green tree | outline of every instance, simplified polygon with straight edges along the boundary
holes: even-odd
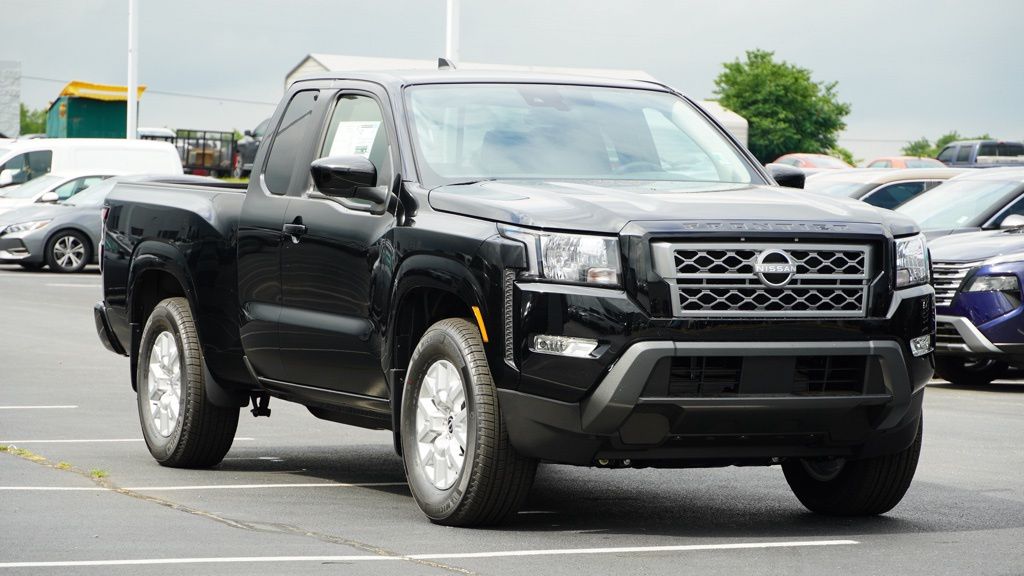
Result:
[[[928,139],[924,137],[922,137],[909,143],[902,148],[902,153],[907,156],[924,157],[933,157],[934,148]]]
[[[746,53],[746,59],[723,64],[724,70],[715,80],[715,93],[723,106],[745,117],[749,123],[749,149],[761,162],[768,162],[784,154],[792,152],[825,153],[837,148],[837,134],[846,127],[844,119],[850,112],[850,104],[841,102],[836,91],[837,82],[815,82],[809,70],[786,62],[776,62],[772,51],[753,50]]]
[[[20,134],[46,133],[46,122],[47,112],[44,108],[35,110],[28,108],[24,103],[20,103]]]

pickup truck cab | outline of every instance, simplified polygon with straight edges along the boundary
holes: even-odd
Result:
[[[979,140],[953,142],[944,147],[937,156],[937,160],[951,167],[982,167],[1019,166],[1024,164],[1024,143],[1017,141]]]
[[[450,70],[406,73],[331,73],[293,83],[271,120],[246,191],[225,186],[121,184],[108,196],[102,258],[104,298],[95,308],[97,329],[108,349],[129,356],[142,427],[150,452],[163,466],[215,466],[231,446],[240,409],[251,402],[253,415],[269,415],[269,397],[300,403],[318,418],[393,431],[415,501],[432,522],[463,526],[492,524],[512,517],[528,493],[538,461],[601,467],[693,467],[780,464],[797,497],[811,510],[827,514],[880,514],[897,505],[911,483],[921,444],[923,390],[933,371],[934,307],[925,240],[912,220],[859,202],[806,195],[775,183],[802,184],[802,173],[786,166],[766,170],[694,102],[660,83]]]

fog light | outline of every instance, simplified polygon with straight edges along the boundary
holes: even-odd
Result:
[[[932,352],[931,339],[931,335],[925,335],[923,336],[917,337],[910,340],[910,348],[914,357],[919,357]]]
[[[530,350],[537,353],[567,356],[584,358],[589,357],[598,346],[598,342],[595,340],[560,336],[546,335],[535,335]]]

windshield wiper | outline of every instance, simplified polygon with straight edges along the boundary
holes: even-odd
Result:
[[[462,181],[449,184],[445,184],[444,186],[466,186],[484,182],[489,182],[497,180],[497,178],[481,178],[481,179]]]

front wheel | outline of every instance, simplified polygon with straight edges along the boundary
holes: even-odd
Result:
[[[452,526],[475,526],[501,523],[515,514],[527,496],[535,475],[537,461],[519,455],[511,445],[498,406],[498,400],[479,332],[475,325],[464,319],[446,319],[431,326],[417,345],[410,362],[402,403],[400,431],[404,464],[410,489],[421,510],[435,523]]]
[[[936,367],[936,376],[956,385],[969,386],[982,386],[990,384],[994,380],[1004,377],[1008,370],[1008,364],[995,360],[964,357],[937,357],[935,361]]]
[[[52,271],[60,273],[73,273],[81,271],[90,262],[92,254],[89,240],[84,234],[76,230],[63,230],[54,235],[47,244],[45,254],[47,264]]]
[[[144,438],[153,457],[162,465],[172,467],[197,468],[213,466],[221,461],[232,445],[239,417],[239,409],[219,407],[209,401],[206,394],[201,351],[195,325],[187,299],[179,297],[162,300],[153,310],[144,328],[138,358],[137,387],[137,403]]]
[[[840,459],[794,459],[784,462],[782,467],[787,481],[799,501],[810,511],[821,514],[840,516],[866,516],[883,514],[896,506],[908,490],[914,476],[921,449],[923,428],[919,423],[917,434],[912,444],[903,451],[883,456],[852,461]]]

